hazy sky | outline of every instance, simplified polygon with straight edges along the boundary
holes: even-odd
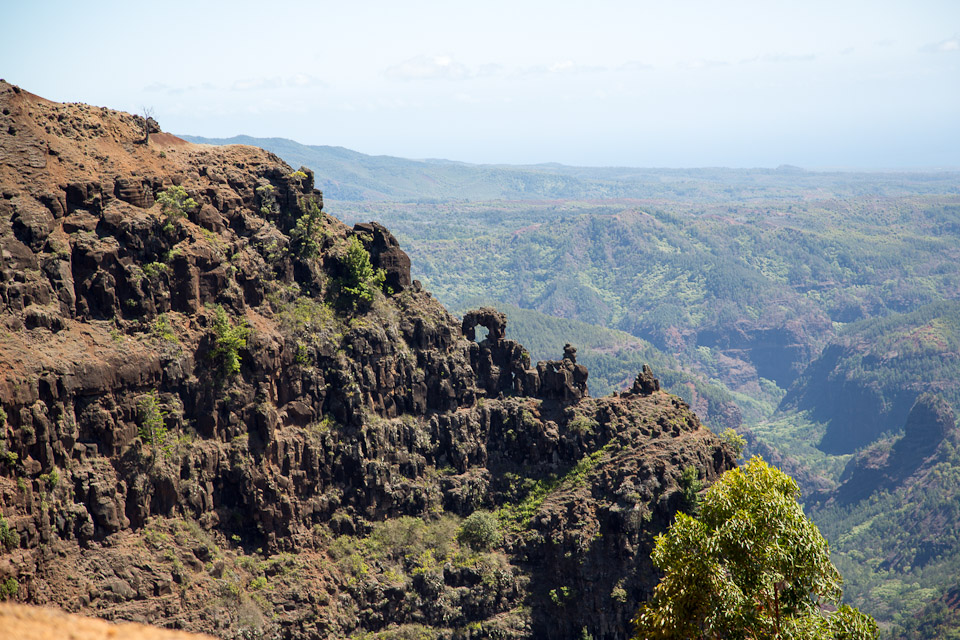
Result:
[[[524,1],[286,2],[77,2],[5,0],[0,8],[0,76],[46,98],[133,110],[149,104],[165,131],[216,137],[239,134],[291,138],[304,143],[339,145],[367,153],[484,162],[652,166],[775,166],[785,163],[809,167],[960,167],[960,0],[773,1],[683,0],[604,2]]]

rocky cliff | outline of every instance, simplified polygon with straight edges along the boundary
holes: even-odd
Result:
[[[648,552],[683,504],[681,470],[692,465],[706,484],[735,463],[731,454],[677,398],[659,391],[648,372],[631,390],[601,399],[588,396],[587,373],[571,347],[556,361],[532,363],[520,344],[504,339],[505,317],[485,308],[455,319],[410,277],[410,262],[388,230],[373,222],[350,229],[325,211],[310,170],[294,170],[269,153],[253,147],[193,145],[147,126],[137,116],[87,105],[53,103],[0,82],[0,405],[0,596],[94,615],[232,637],[325,638],[369,633],[373,637],[504,638],[625,638],[629,618],[657,581]],[[476,326],[488,328],[486,339],[476,342]]]

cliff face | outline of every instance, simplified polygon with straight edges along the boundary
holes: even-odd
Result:
[[[557,361],[532,364],[520,344],[503,338],[504,316],[484,308],[458,322],[410,277],[409,260],[386,229],[374,223],[351,229],[325,213],[310,171],[296,171],[260,148],[194,146],[160,131],[145,138],[137,117],[103,108],[52,103],[0,82],[0,402],[5,414],[0,437],[0,594],[95,615],[234,637],[339,637],[362,632],[439,637],[579,637],[584,628],[598,638],[626,638],[629,618],[658,581],[648,558],[654,535],[667,527],[682,502],[679,482],[683,468],[694,465],[708,484],[734,463],[731,454],[678,399],[645,384],[618,396],[592,399],[573,348]],[[384,276],[357,281],[357,242]],[[156,201],[176,185],[196,202],[177,210]],[[488,327],[488,338],[475,342],[477,325]]]
[[[943,443],[952,444],[958,439],[955,414],[948,403],[935,394],[922,394],[912,407],[905,423],[903,435],[882,440],[860,452],[849,461],[840,479],[841,483],[836,492],[835,500],[845,505],[860,501],[878,491],[895,489],[907,483],[912,477],[920,475],[935,464]]]

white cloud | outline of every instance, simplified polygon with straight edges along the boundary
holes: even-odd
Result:
[[[282,84],[281,78],[277,77],[269,78],[258,78],[239,80],[234,82],[230,88],[237,91],[252,91],[266,89],[274,89],[279,88]]]
[[[817,60],[817,55],[809,53],[807,54],[790,54],[778,52],[779,53],[768,53],[761,56],[759,55],[739,60],[739,64],[750,64],[759,62],[774,63],[774,64],[781,63],[811,62]],[[839,52],[843,55],[848,55],[854,51],[852,47]]]
[[[300,89],[320,87],[326,86],[324,82],[313,76],[301,73],[298,73],[292,76],[282,77],[278,76],[244,79],[235,81],[229,88],[235,91],[269,91],[287,88],[288,89]]]
[[[620,66],[619,69],[625,71],[631,71],[650,70],[654,68],[654,66],[650,64],[637,61],[628,61]]]
[[[578,64],[574,60],[567,59],[556,61],[550,64],[529,67],[520,71],[521,74],[542,75],[572,74],[598,72],[602,72],[608,70],[604,67],[600,66],[590,66]]]
[[[458,62],[448,55],[436,55],[432,56],[418,56],[385,69],[385,75],[390,78],[402,80],[441,79],[456,80],[463,79],[475,75],[468,68]]]
[[[931,43],[926,45],[921,48],[922,52],[936,53],[955,52],[960,51],[960,36],[954,35],[953,37],[936,43]]]
[[[679,66],[689,69],[696,69],[715,68],[729,66],[729,62],[718,60],[712,60],[701,59],[683,63]]]

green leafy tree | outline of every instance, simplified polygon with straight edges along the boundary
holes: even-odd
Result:
[[[167,451],[167,429],[165,425],[165,419],[168,414],[161,407],[157,390],[155,389],[150,392],[141,396],[138,402],[139,417],[138,426],[138,432],[143,442],[153,447],[157,451]]]
[[[174,185],[163,191],[158,194],[157,201],[161,206],[164,216],[164,231],[172,231],[175,222],[194,210],[199,206],[197,202],[189,196],[185,188],[178,185]]]
[[[245,347],[249,333],[249,329],[244,321],[235,325],[230,319],[222,306],[218,305],[213,322],[214,342],[210,356],[219,362],[223,376],[228,377],[235,375],[240,371],[240,363],[239,350]]]
[[[340,281],[340,291],[351,306],[356,307],[359,301],[368,304],[373,302],[373,292],[382,287],[385,280],[385,271],[381,269],[374,269],[371,263],[369,254],[357,236],[350,236],[346,253],[343,259],[344,272]]]
[[[457,538],[460,543],[465,544],[475,550],[484,550],[498,546],[502,539],[498,518],[492,512],[480,510],[474,512],[464,520],[457,534]]]
[[[301,207],[307,212],[297,220],[295,228],[291,232],[291,248],[294,254],[302,258],[313,258],[319,255],[320,251],[322,235],[322,213],[319,203],[313,198],[304,197],[301,201]]]
[[[704,494],[697,519],[680,512],[667,533],[658,536],[652,560],[665,573],[651,600],[640,609],[635,619],[637,639],[811,639],[829,638],[849,640],[876,638],[877,626],[873,619],[846,605],[840,606],[842,577],[830,561],[828,546],[814,523],[805,516],[798,501],[799,489],[790,477],[755,456],[742,467],[729,471]]]

